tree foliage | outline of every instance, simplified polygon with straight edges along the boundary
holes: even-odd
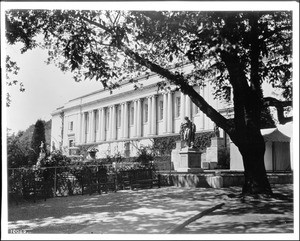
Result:
[[[10,45],[19,42],[25,43],[21,53],[40,45],[49,51],[48,63],[53,62],[63,71],[73,71],[76,82],[87,78],[101,81],[105,88],[115,88],[128,79],[135,82],[134,77],[152,71],[158,72],[170,82],[174,83],[184,90],[184,84],[204,84],[206,80],[210,80],[216,84],[215,94],[223,98],[229,85],[236,89],[229,71],[232,67],[229,63],[239,63],[239,67],[243,72],[245,81],[250,83],[256,94],[262,98],[260,83],[265,80],[275,87],[282,88],[284,98],[290,99],[292,94],[291,71],[291,33],[292,23],[291,12],[156,12],[92,11],[58,10],[13,10],[6,13],[7,40]],[[194,67],[193,71],[187,76],[176,81],[177,77],[183,74],[181,64],[177,68],[173,77],[154,67],[170,68],[178,63],[192,63]],[[37,36],[42,34],[44,38],[42,43],[37,44]],[[257,42],[253,43],[256,36]]]
[[[229,12],[215,11],[204,12],[188,11],[104,11],[70,10],[12,10],[6,12],[6,37],[9,44],[23,42],[22,53],[39,45],[48,50],[48,63],[54,63],[63,71],[73,71],[76,82],[87,78],[102,82],[104,88],[114,89],[126,81],[134,82],[139,87],[136,77],[142,74],[148,74],[152,71],[163,78],[159,88],[167,88],[172,84],[190,97],[194,104],[229,135],[231,139],[238,147],[243,157],[246,181],[245,191],[270,191],[263,161],[265,146],[260,132],[262,109],[269,106],[277,107],[280,124],[291,120],[282,114],[284,107],[291,106],[292,90],[292,11],[233,11]],[[234,120],[228,120],[212,107],[194,90],[193,85],[205,85],[207,80],[215,85],[215,95],[219,98],[226,98],[230,87],[233,91]],[[262,85],[265,81],[274,87],[282,89],[282,99],[267,96],[263,96]],[[184,72],[187,63],[193,67],[190,72]],[[43,41],[37,45],[38,36],[43,36]]]
[[[11,87],[19,85],[19,90],[22,92],[26,91],[25,90],[23,82],[21,82],[14,77],[15,76],[17,75],[20,69],[17,64],[16,62],[11,60],[10,56],[6,56],[6,85],[9,87]],[[6,106],[9,107],[11,103],[11,96],[9,92],[9,90],[6,94]]]
[[[19,132],[15,135],[16,134],[8,135],[7,138],[7,154],[8,168],[14,168],[23,167],[28,165],[29,155],[29,149],[27,145],[21,139],[22,135],[23,137],[23,132]]]

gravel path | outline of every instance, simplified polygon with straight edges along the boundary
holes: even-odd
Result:
[[[236,194],[242,190],[238,187],[217,189],[165,187],[158,189],[157,188],[134,191],[129,190],[99,195],[90,195],[51,198],[46,201],[41,200],[36,203],[29,202],[11,206],[9,209],[8,230],[24,230],[28,233],[37,234],[71,234],[75,233],[130,234],[167,234],[177,225],[205,210],[221,203],[225,203],[221,210],[216,210],[210,214],[195,221],[184,228],[179,232],[192,234],[211,233],[265,233],[274,232],[289,233],[293,232],[293,214],[292,185],[275,185],[273,191],[287,195],[290,199],[284,200],[269,199],[265,200],[241,200],[237,198],[229,198],[227,194],[231,193]]]

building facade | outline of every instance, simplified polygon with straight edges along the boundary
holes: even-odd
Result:
[[[152,144],[152,139],[156,137],[178,135],[181,123],[186,115],[196,124],[196,132],[200,132],[212,130],[214,126],[213,122],[202,113],[196,105],[192,103],[191,99],[177,90],[175,86],[170,86],[170,90],[166,91],[158,91],[157,83],[162,81],[158,75],[154,74],[150,76],[144,76],[137,79],[143,88],[135,89],[133,83],[127,83],[122,85],[119,89],[115,89],[112,93],[108,90],[100,90],[77,98],[69,101],[63,106],[56,109],[52,114],[52,119],[51,138],[52,148],[62,146],[65,154],[69,154],[69,148],[75,146],[88,146],[98,148],[97,158],[101,158],[118,153],[126,157],[137,155],[137,149],[142,145],[146,146]],[[203,87],[198,86],[194,87],[207,102],[226,116],[232,104],[232,100],[217,101],[213,95],[213,86],[209,84]]]

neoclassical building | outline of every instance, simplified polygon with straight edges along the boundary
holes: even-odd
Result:
[[[215,124],[208,118],[191,102],[190,98],[178,91],[174,85],[167,91],[158,91],[157,84],[161,79],[157,74],[147,75],[137,78],[142,87],[138,89],[134,89],[134,84],[130,82],[123,84],[120,88],[113,90],[112,94],[109,90],[98,90],[89,94],[73,99],[68,102],[63,106],[56,109],[52,114],[51,142],[53,146],[57,147],[61,145],[65,151],[65,154],[69,154],[68,149],[73,146],[88,146],[98,148],[97,158],[101,158],[118,153],[126,157],[135,156],[137,152],[137,148],[143,145],[151,145],[153,138],[163,136],[178,135],[181,122],[186,115],[196,124],[197,133],[212,130]],[[199,92],[206,100],[211,105],[224,115],[229,115],[228,111],[232,105],[232,100],[217,101],[213,95],[213,86],[209,84],[203,87],[195,86],[195,90]]]

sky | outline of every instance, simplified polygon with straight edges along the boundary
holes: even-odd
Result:
[[[51,113],[57,108],[63,105],[69,100],[96,90],[102,88],[102,83],[88,80],[75,83],[71,73],[64,73],[55,66],[46,64],[47,54],[46,50],[38,49],[30,50],[24,54],[20,54],[19,46],[11,46],[7,45],[7,52],[13,61],[16,61],[21,70],[15,78],[24,83],[25,92],[20,92],[18,86],[8,88],[12,101],[10,107],[6,108],[7,112],[7,127],[11,129],[11,131],[16,133],[20,130],[25,130],[39,119],[47,121],[51,119]]]

